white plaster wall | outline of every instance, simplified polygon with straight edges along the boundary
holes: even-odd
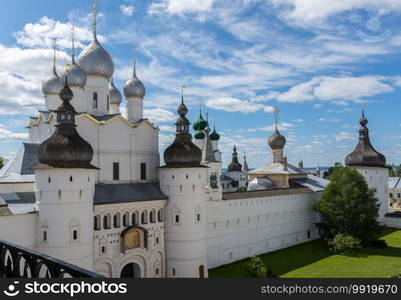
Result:
[[[49,94],[44,96],[45,98],[45,106],[47,110],[56,110],[59,105],[61,104],[61,100],[58,94]]]
[[[25,183],[1,183],[0,186],[0,192],[3,193],[8,193],[27,192],[33,192],[34,190],[34,183],[32,182],[27,182]]]
[[[85,268],[91,270],[93,267],[93,202],[95,178],[95,171],[91,169],[71,169],[49,168],[47,169],[35,169],[35,193],[38,204],[39,212],[37,228],[37,247],[40,252]],[[78,230],[78,239],[73,241],[72,234],[74,229]],[[47,239],[43,240],[43,231],[47,231]]]
[[[143,119],[143,98],[135,97],[128,97],[130,98],[126,98],[126,109],[127,119],[132,122],[134,123],[139,121]]]
[[[157,169],[159,165],[158,138],[158,130],[151,127],[145,123],[133,128],[120,119],[115,119],[109,122],[106,122],[99,126],[86,118],[82,117],[77,119],[78,131],[82,137],[90,143],[94,151],[92,163],[100,168],[97,176],[97,180],[104,183],[141,182],[152,182],[157,181],[158,177]],[[120,166],[120,181],[113,181],[112,166],[114,162],[119,162]],[[143,181],[140,180],[140,163],[146,163],[147,169],[147,180]]]
[[[90,114],[99,115],[105,115],[108,113],[107,104],[107,97],[109,94],[109,89],[108,87],[109,81],[107,78],[98,76],[88,75],[87,78],[87,82],[85,88],[85,94],[84,98],[86,99],[86,109],[84,110]],[[98,93],[98,105],[97,109],[93,109],[93,95],[94,91]]]
[[[35,250],[36,239],[36,235],[37,213],[33,213],[29,214],[25,214],[8,216],[0,216],[0,239],[25,247]]]
[[[317,220],[317,215],[313,210],[313,203],[320,198],[320,193],[302,193],[268,197],[215,201],[208,201],[207,205],[208,225],[208,235],[207,248],[209,268],[231,263],[248,257],[287,247],[296,244],[308,241],[308,230],[310,234],[310,239],[318,238],[318,231],[314,224]]]
[[[376,196],[379,200],[380,205],[379,210],[379,221],[383,221],[385,213],[389,212],[389,201],[388,197],[389,193],[388,184],[388,168],[364,167],[355,167],[355,169],[359,171],[364,177],[369,187],[376,189]]]
[[[94,254],[94,271],[100,273],[107,277],[120,277],[121,271],[127,263],[137,263],[140,268],[141,277],[152,278],[165,276],[165,265],[164,220],[164,210],[167,200],[155,200],[153,201],[131,202],[115,204],[97,205],[94,206],[94,215],[100,219],[100,230],[94,230],[93,252]],[[139,217],[137,225],[148,230],[148,249],[142,246],[137,248],[128,250],[124,253],[121,250],[121,234],[124,229],[135,224],[132,223],[132,216],[135,212]],[[111,229],[103,229],[103,216],[108,215],[111,219]],[[113,227],[113,219],[114,215],[119,215],[120,221],[120,227]],[[141,215],[144,211],[148,214],[148,222],[145,224],[141,222]],[[152,223],[150,219],[150,213],[152,210],[156,212],[156,222]],[[122,220],[125,213],[129,214],[128,223],[124,228]],[[157,214],[161,209],[162,215],[161,222],[158,218]],[[104,254],[101,250],[102,246],[107,248]],[[155,274],[158,267],[159,275]]]
[[[84,89],[80,87],[73,86],[71,87],[70,87],[73,93],[73,98],[70,103],[74,107],[75,111],[79,113],[86,112],[87,110],[87,102],[85,98],[85,91]],[[61,104],[61,101],[59,97],[59,103],[56,108]]]
[[[160,186],[163,193],[169,196],[165,219],[166,233],[166,247],[167,277],[200,277],[199,267],[204,266],[204,276],[207,277],[208,273],[206,239],[206,199],[205,188],[206,184],[207,168],[160,168]],[[200,221],[197,221],[197,213],[200,213]],[[174,221],[177,214],[179,217],[179,222]]]

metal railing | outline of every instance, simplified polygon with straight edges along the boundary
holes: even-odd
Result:
[[[103,278],[103,276],[76,266],[40,253],[36,251],[25,248],[3,240],[0,240],[0,278]]]

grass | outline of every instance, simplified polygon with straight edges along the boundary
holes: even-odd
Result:
[[[386,228],[383,233],[381,238],[387,241],[388,247],[384,249],[374,248],[367,248],[363,250],[360,256],[356,257],[331,254],[321,240],[316,240],[280,250],[260,255],[259,257],[272,269],[273,273],[280,277],[295,278],[308,278],[341,277],[345,278],[356,277],[370,277],[383,278],[401,274],[401,230]],[[246,266],[249,260],[248,258],[228,265],[209,270],[209,277],[251,277]]]

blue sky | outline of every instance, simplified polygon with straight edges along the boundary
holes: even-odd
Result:
[[[136,40],[137,48],[138,74],[146,86],[145,115],[161,127],[160,138],[161,152],[172,139],[173,124],[181,86],[186,85],[186,100],[190,110],[189,119],[195,121],[201,103],[222,137],[220,143],[225,164],[231,159],[231,147],[236,143],[240,153],[247,152],[250,167],[256,167],[271,160],[267,139],[272,132],[274,121],[273,107],[279,107],[280,130],[287,138],[286,152],[290,162],[295,163],[302,157],[306,166],[329,165],[344,158],[355,146],[361,109],[365,107],[374,146],[387,157],[389,163],[401,163],[401,104],[400,100],[401,84],[401,29],[399,25],[401,2],[397,0],[352,0],[339,2],[328,0],[152,0],[98,0],[99,19],[98,31],[102,44],[113,56],[116,69],[114,75],[116,86],[121,90],[131,71],[131,42]],[[0,92],[0,154],[7,157],[17,150],[26,136],[25,126],[29,117],[45,105],[40,86],[51,67],[51,40],[57,38],[58,73],[69,59],[70,23],[75,24],[78,48],[87,44],[91,41],[90,0],[51,1],[47,0],[19,0],[3,2],[0,14]]]

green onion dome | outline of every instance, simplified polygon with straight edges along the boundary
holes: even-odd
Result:
[[[193,129],[196,131],[202,131],[206,128],[207,124],[207,121],[204,120],[201,113],[200,111],[198,119],[193,123]],[[204,133],[203,135],[202,139],[204,137]]]
[[[202,131],[196,131],[194,135],[194,138],[198,140],[199,139],[203,139],[205,137],[205,133]]]
[[[213,141],[218,141],[220,139],[220,135],[217,133],[215,127],[213,131],[210,135],[210,140]]]

